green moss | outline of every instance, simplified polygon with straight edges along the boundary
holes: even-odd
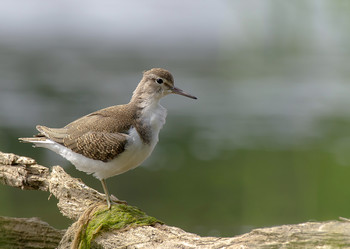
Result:
[[[151,217],[146,214],[141,210],[135,207],[122,204],[117,205],[112,205],[111,210],[109,210],[105,207],[97,210],[86,226],[86,228],[82,231],[80,244],[78,248],[90,248],[91,240],[100,232],[109,230],[114,229],[122,229],[128,227],[154,225],[157,223],[162,223],[162,222],[153,217]]]

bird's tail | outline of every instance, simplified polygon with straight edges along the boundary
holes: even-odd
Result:
[[[37,143],[46,142],[47,140],[47,138],[45,137],[32,137],[28,138],[19,138],[17,139],[21,142],[28,143]]]

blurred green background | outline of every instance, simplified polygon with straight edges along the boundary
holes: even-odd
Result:
[[[72,176],[80,178],[90,186],[102,191],[101,183],[91,176],[79,172],[65,160],[50,151],[18,143],[17,138],[36,134],[35,125],[40,124],[52,127],[61,127],[81,116],[108,106],[127,103],[144,70],[154,67],[162,67],[172,71],[176,86],[198,97],[197,101],[178,96],[168,96],[161,102],[168,110],[167,122],[160,134],[160,140],[152,156],[139,168],[109,179],[107,183],[111,193],[167,223],[201,235],[231,236],[249,231],[253,228],[283,224],[336,219],[340,216],[350,218],[350,100],[350,1],[277,1],[259,0],[237,1],[159,1],[19,1],[5,0],[0,7],[0,151],[33,157],[42,165],[62,165]],[[23,191],[0,185],[0,216],[28,217],[37,216],[58,228],[67,228],[71,222],[59,213],[54,196],[48,201],[49,194],[36,191]]]

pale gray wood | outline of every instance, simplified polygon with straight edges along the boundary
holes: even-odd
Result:
[[[57,248],[60,241],[65,232],[64,230],[59,230],[52,227],[48,224],[42,221],[38,218],[20,218],[4,217],[0,217],[0,248],[18,248],[20,249],[25,248],[29,249],[30,248]]]
[[[241,248],[350,248],[350,223],[346,218],[340,221],[310,222],[292,225],[287,225],[265,228],[255,229],[248,233],[230,238],[212,237],[203,237],[183,231],[179,228],[158,224],[152,226],[128,227],[121,230],[114,230],[100,233],[92,242],[92,248]],[[56,230],[37,219],[26,219],[1,217],[0,222],[0,248],[5,248],[3,243],[10,235],[22,243],[31,243],[34,237],[38,245],[51,241],[56,244],[58,235],[60,240],[59,248],[70,248],[77,237],[76,235],[81,231],[81,225],[90,219],[81,216],[85,211],[93,208],[98,203],[106,205],[104,195],[86,186],[81,180],[70,177],[61,167],[57,166],[52,167],[51,171],[47,168],[37,164],[33,159],[0,152],[0,182],[7,185],[24,189],[32,189],[48,191],[59,200],[58,206],[62,214],[73,220],[77,220],[66,232],[64,236],[62,231]],[[23,223],[23,228],[31,227],[30,233],[22,232],[18,233],[15,228],[9,224]],[[41,236],[43,227],[48,230],[45,236]],[[36,247],[32,243],[33,247],[23,247],[24,248],[53,248],[49,247]],[[33,222],[38,225],[32,227]],[[22,248],[14,246],[8,248]]]

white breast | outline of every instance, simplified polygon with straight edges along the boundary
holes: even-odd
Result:
[[[157,143],[158,141],[158,135],[160,130],[163,126],[165,123],[166,116],[168,111],[157,102],[144,108],[142,111],[141,116],[142,121],[150,126],[152,131],[152,142],[150,143]]]
[[[138,166],[150,155],[158,141],[158,134],[165,122],[166,114],[166,109],[157,103],[156,105],[145,108],[142,113],[142,121],[148,123],[152,130],[152,136],[150,144],[144,144],[135,128],[132,127],[129,131],[129,137],[124,152],[119,155],[114,159],[108,162],[104,162],[87,158],[51,140],[41,141],[40,143],[36,143],[36,146],[47,148],[59,154],[71,162],[79,170],[93,175],[99,179],[105,179],[125,172]]]

